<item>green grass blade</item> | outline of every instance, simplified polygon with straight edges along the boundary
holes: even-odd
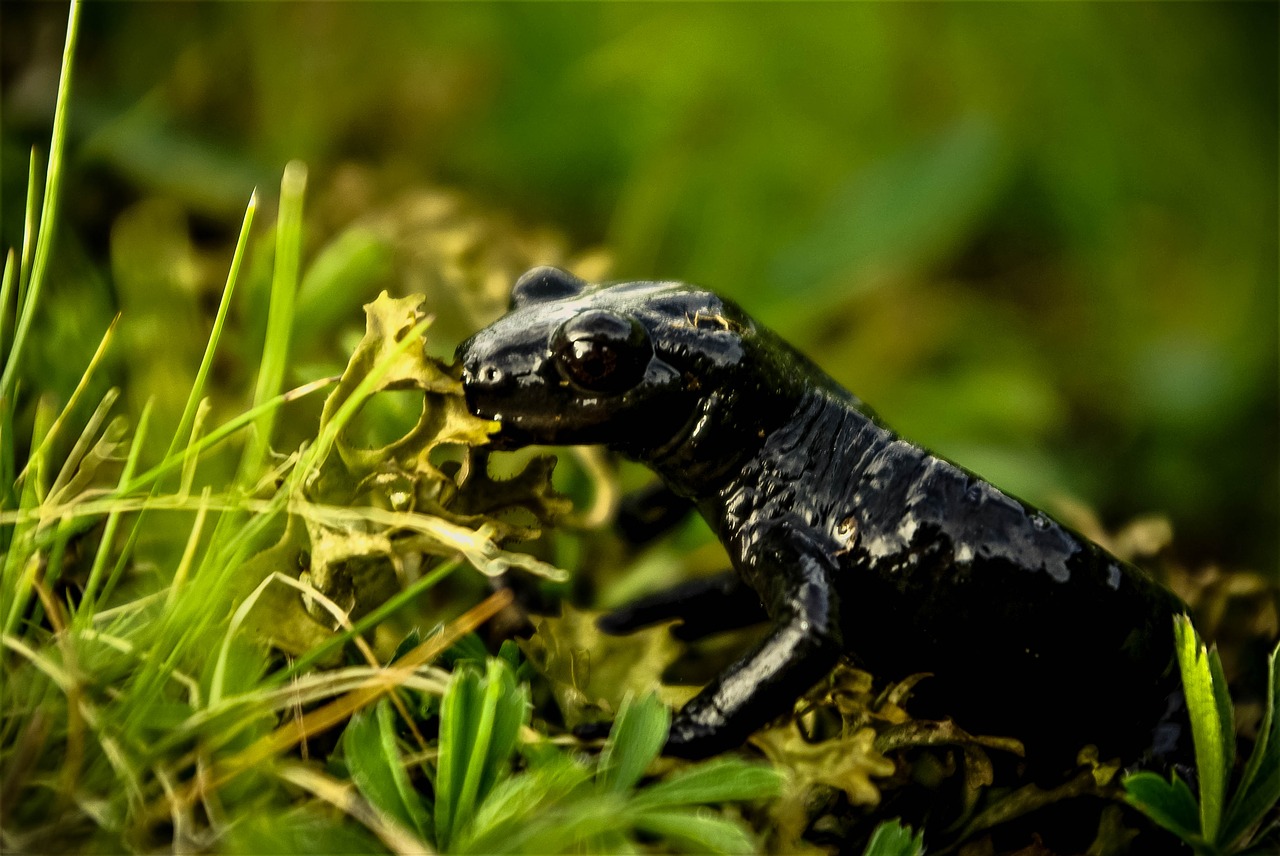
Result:
[[[191,451],[203,434],[205,422],[212,408],[208,397],[202,399],[196,408],[191,424],[190,434],[183,450],[178,493],[180,497],[189,496],[194,482],[196,472],[200,458]]]
[[[435,819],[436,843],[441,852],[448,849],[455,829],[454,820],[465,775],[469,752],[475,736],[476,709],[480,703],[479,678],[473,669],[465,667],[455,670],[441,703],[436,786]]]
[[[1210,670],[1214,701],[1218,720],[1222,725],[1221,750],[1224,778],[1224,795],[1226,783],[1230,780],[1235,764],[1235,714],[1220,656],[1215,646],[1208,651],[1207,658]]]
[[[55,234],[57,208],[60,197],[67,124],[67,108],[80,10],[79,0],[71,0],[54,117],[48,167],[29,285],[22,297],[11,350],[0,378],[0,399],[12,400],[24,345],[28,336],[45,279]]]
[[[299,275],[303,208],[307,175],[306,168],[301,162],[293,161],[286,165],[282,179],[274,264],[265,341],[253,401],[255,407],[273,399],[283,384],[288,354]],[[254,430],[244,452],[239,473],[240,485],[251,485],[259,475],[268,449],[276,412],[272,409],[261,413],[254,423]]]
[[[0,510],[16,507],[16,497],[13,491],[14,476],[17,458],[12,433],[13,410],[12,403],[8,398],[0,398]],[[9,326],[9,306],[13,298],[13,290],[16,279],[14,251],[10,249],[6,256],[3,278],[0,282],[0,354],[4,354]],[[9,531],[0,527],[0,550],[7,550]],[[15,324],[19,304],[15,304],[14,311]]]
[[[1250,788],[1258,772],[1266,766],[1276,767],[1280,768],[1280,716],[1277,716],[1277,707],[1280,707],[1280,645],[1272,651],[1268,661],[1268,685],[1263,717],[1260,723],[1257,741],[1245,767],[1238,790],[1242,793]]]
[[[1247,792],[1240,792],[1230,805],[1221,838],[1229,852],[1234,852],[1242,846],[1246,837],[1275,807],[1280,798],[1280,760],[1272,758],[1270,767],[1266,767]]]
[[[257,206],[257,195],[256,190],[251,196],[246,208],[241,228],[220,301],[202,359],[182,414],[167,453],[166,457],[173,455],[186,437],[190,434],[221,337],[243,261]]]
[[[335,382],[335,378],[325,378],[302,386],[282,394],[261,406],[237,415],[202,437],[183,454],[172,456],[125,482],[121,482],[109,496],[72,508],[64,509],[64,513],[76,514],[82,518],[78,531],[82,531],[92,525],[92,516],[98,514],[103,502],[124,498],[137,492],[168,472],[180,468],[192,453],[199,454],[215,446],[252,422],[264,409],[276,407],[327,387]],[[29,520],[33,514],[21,512],[3,516],[7,519]],[[44,542],[37,539],[37,546],[43,546]]]
[[[597,794],[578,798],[561,806],[557,806],[545,815],[530,817],[524,828],[519,831],[510,844],[490,838],[498,851],[540,854],[577,852],[582,853],[610,853],[637,852],[636,845],[628,840],[633,816],[626,813],[624,800],[615,794]],[[472,845],[471,852],[495,852]]]
[[[130,561],[131,557],[142,532],[140,513],[132,529],[121,550],[111,571],[108,575],[98,598],[98,603],[109,603],[117,585]],[[96,612],[96,607],[85,614],[91,620]]]
[[[648,767],[658,755],[667,738],[670,716],[667,708],[651,693],[638,700],[627,698],[622,704],[608,740],[601,754],[599,784],[605,791],[622,792],[635,788]]]
[[[1178,616],[1174,618],[1177,653],[1192,727],[1200,792],[1200,832],[1206,842],[1217,842],[1224,806],[1226,786],[1233,752],[1226,744],[1234,739],[1233,719],[1223,717],[1230,714],[1230,700],[1225,698],[1226,690],[1215,683],[1215,678],[1220,679],[1221,669],[1216,652],[1206,649],[1187,616]]]
[[[183,591],[199,544],[208,510],[211,488],[207,485],[203,491],[185,547],[171,581],[166,599],[166,607],[172,608]]]

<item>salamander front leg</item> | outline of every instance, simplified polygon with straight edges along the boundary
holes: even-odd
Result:
[[[752,732],[789,709],[799,697],[831,671],[843,649],[839,618],[839,606],[832,582],[830,562],[822,551],[805,549],[806,535],[793,532],[776,558],[786,561],[788,566],[775,568],[783,577],[781,602],[771,606],[774,627],[767,637],[696,696],[673,718],[665,753],[688,758],[703,758],[742,744]]]

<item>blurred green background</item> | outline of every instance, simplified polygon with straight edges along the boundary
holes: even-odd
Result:
[[[450,281],[423,269],[501,269],[504,276],[454,278],[487,294],[442,309],[442,347],[488,318],[521,258],[606,252],[613,278],[686,278],[730,295],[801,347],[905,434],[1037,504],[1075,496],[1113,525],[1144,512],[1171,516],[1179,555],[1276,573],[1279,478],[1277,5],[1237,3],[588,5],[90,3],[84,10],[71,108],[69,167],[54,275],[27,365],[28,384],[69,393],[114,311],[125,311],[121,348],[110,369],[136,410],[150,393],[180,409],[211,319],[245,201],[257,185],[269,214],[284,163],[297,157],[310,169],[297,381],[341,365],[365,303],[383,286],[399,293]],[[29,148],[47,144],[66,17],[64,4],[5,2],[2,15],[3,244],[20,245]],[[270,264],[271,216],[260,216],[245,298],[233,326],[243,354],[257,354]],[[219,365],[220,407],[244,407],[255,367],[228,356]],[[420,247],[445,247],[432,263],[413,256]]]

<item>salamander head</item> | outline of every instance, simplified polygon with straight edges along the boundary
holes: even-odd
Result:
[[[693,423],[701,399],[740,373],[756,327],[737,307],[707,291],[672,282],[628,282],[605,287],[589,284],[560,269],[544,267],[529,271],[515,284],[510,312],[460,345],[456,354],[463,364],[463,382],[468,405],[475,414],[501,422],[497,445],[510,448],[531,444],[606,444],[634,455],[674,442]]]

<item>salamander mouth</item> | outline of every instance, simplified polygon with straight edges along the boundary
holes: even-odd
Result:
[[[554,431],[559,419],[550,424],[545,424],[545,419],[513,413],[503,403],[510,404],[502,397],[487,400],[483,389],[469,388],[464,383],[464,392],[468,411],[476,417],[497,422],[499,427],[489,438],[490,447],[500,451],[510,451],[530,445],[554,442],[548,438]]]

